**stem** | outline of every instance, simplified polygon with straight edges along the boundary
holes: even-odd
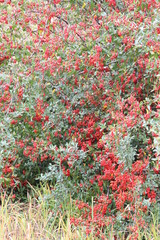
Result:
[[[92,221],[94,219],[93,206],[93,195],[92,198]]]

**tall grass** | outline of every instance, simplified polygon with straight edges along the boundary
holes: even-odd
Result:
[[[44,196],[50,192],[49,187],[42,187],[39,190],[35,190],[35,196],[31,198],[28,194],[28,199],[27,203],[15,202],[12,201],[11,197],[6,198],[4,194],[1,195],[0,216],[0,240],[65,240],[95,240],[98,238],[94,237],[94,233],[90,234],[91,235],[86,237],[85,230],[82,226],[76,227],[71,226],[70,222],[70,218],[71,214],[78,214],[77,210],[74,206],[72,198],[71,200],[62,206],[61,211],[54,214],[54,199],[51,199],[49,205],[45,200]],[[152,214],[152,223],[148,229],[144,231],[139,230],[139,235],[138,240],[160,240],[160,224],[156,216]],[[115,233],[113,228],[110,232],[110,236],[109,240],[115,239],[114,236],[117,236],[117,239],[132,239],[131,235],[126,237],[123,232]]]

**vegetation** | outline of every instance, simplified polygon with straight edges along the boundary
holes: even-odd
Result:
[[[48,240],[52,239],[57,240],[61,239],[62,240],[76,240],[74,239],[80,240],[84,239],[91,240],[97,240],[100,238],[95,236],[93,231],[86,237],[86,229],[82,226],[71,226],[70,221],[71,215],[80,215],[80,211],[74,207],[74,201],[70,199],[62,206],[63,212],[57,214],[55,218],[53,218],[52,212],[50,209],[54,209],[54,200],[50,201],[50,207],[47,205],[45,199],[42,197],[47,194],[51,194],[50,189],[46,186],[41,188],[36,190],[34,188],[34,195],[32,192],[32,198],[28,195],[27,203],[15,202],[14,204],[11,197],[5,199],[5,194],[1,195],[0,220],[0,226],[1,230],[0,235],[0,239],[7,239],[18,240],[22,239],[33,240]],[[160,224],[157,215],[152,215],[152,220],[150,225],[144,229],[139,228],[137,229],[138,235],[137,239],[140,240],[144,239],[151,240],[158,240],[160,235]],[[111,240],[116,239],[132,239],[132,236],[128,235],[127,238],[123,230],[116,232],[114,230],[114,226],[107,229],[108,237],[107,239]],[[38,201],[37,196],[39,199]]]
[[[0,0],[0,32],[0,147],[0,180],[2,192],[1,205],[1,210],[6,209],[3,213],[1,222],[6,235],[14,229],[5,230],[5,222],[9,212],[13,215],[10,221],[15,220],[16,235],[23,236],[25,227],[30,228],[28,238],[37,239],[37,234],[42,234],[49,238],[49,234],[56,234],[55,225],[59,229],[63,226],[63,238],[71,234],[71,238],[80,238],[97,239],[124,239],[158,239],[160,196],[160,113],[159,50],[160,44],[159,37],[160,31],[159,14],[160,4],[158,0],[121,0],[103,0],[99,1],[89,0],[72,1],[54,0],[37,0],[21,1]],[[31,200],[27,198],[34,188],[41,188],[38,195]],[[21,209],[26,199],[30,203],[27,215]],[[14,201],[14,205],[4,201],[8,197]],[[44,189],[41,184],[50,186]],[[42,210],[42,219],[38,212]],[[32,200],[38,204],[34,207]],[[67,233],[64,228],[69,228]],[[39,230],[35,231],[37,225]]]

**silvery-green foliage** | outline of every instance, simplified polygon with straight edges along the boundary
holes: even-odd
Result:
[[[125,166],[124,170],[130,169],[134,160],[136,153],[136,147],[133,147],[132,144],[132,140],[135,138],[129,134],[123,138],[121,138],[118,147],[117,145],[117,150],[118,154],[117,155],[119,158],[119,163],[122,163],[123,162]]]

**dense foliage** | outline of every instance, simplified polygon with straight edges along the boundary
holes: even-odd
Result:
[[[86,234],[93,231],[103,239],[106,228],[125,229],[132,232],[136,240],[136,229],[138,225],[144,227],[150,220],[150,211],[154,205],[159,203],[160,197],[159,185],[160,181],[160,110],[159,55],[160,51],[159,36],[160,32],[159,13],[159,0],[129,0],[125,1],[113,0],[100,1],[88,0],[82,1],[40,0],[20,1],[0,0],[0,111],[0,170],[2,187],[17,197],[25,198],[29,183],[35,186],[40,182],[48,182],[53,186],[52,193],[58,207],[68,194],[77,201],[77,205],[81,212],[81,217],[72,216],[71,222],[76,225],[80,224],[86,226]]]

